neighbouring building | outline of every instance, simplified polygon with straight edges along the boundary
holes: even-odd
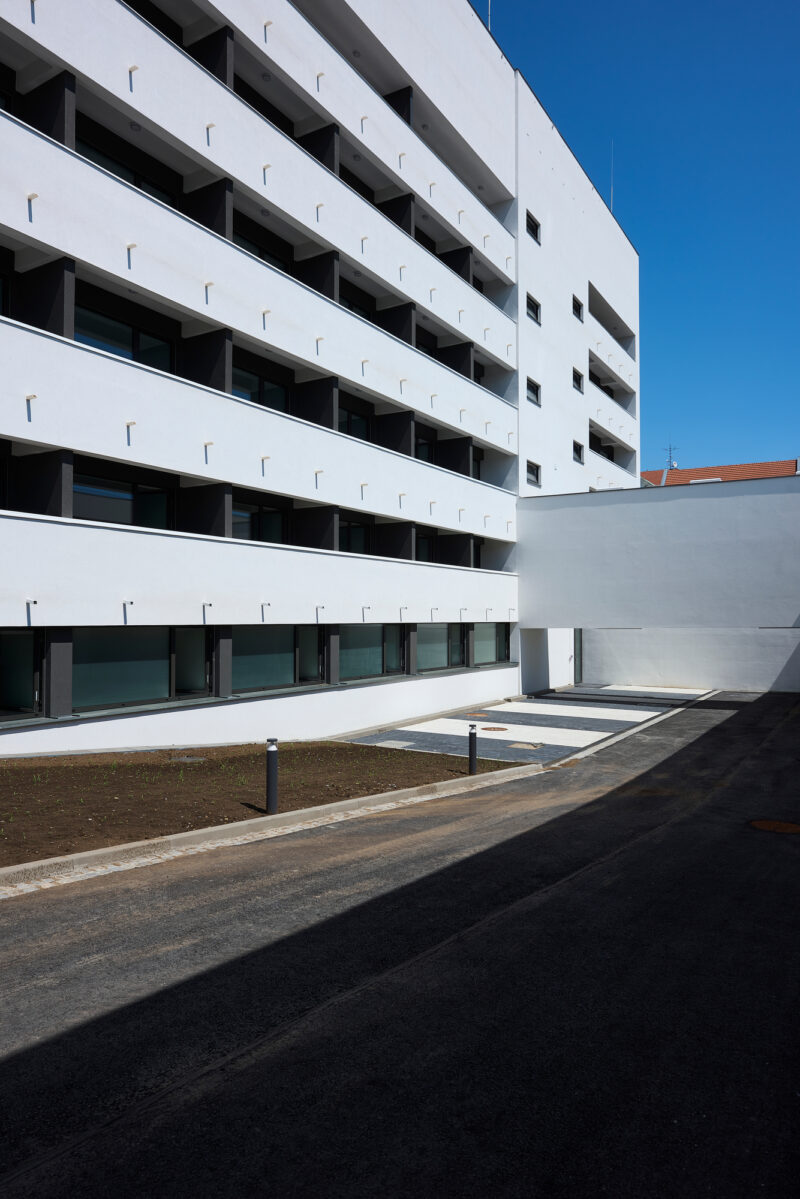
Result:
[[[639,487],[638,256],[523,77],[509,63],[466,0],[295,0],[57,0],[7,0],[0,19],[0,753],[332,735],[516,694],[521,690],[516,531],[520,498]],[[547,630],[550,683],[571,681],[572,629]]]
[[[798,458],[795,459],[703,467],[681,468],[673,466],[658,470],[646,470],[641,472],[642,486],[671,486],[715,482],[721,482],[794,476],[798,474]]]

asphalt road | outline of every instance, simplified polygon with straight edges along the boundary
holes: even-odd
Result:
[[[381,1196],[502,1196],[637,1199],[774,1199],[797,1195],[800,1175],[800,1055],[798,1051],[800,837],[754,830],[751,818],[800,821],[800,698],[725,694],[702,703],[576,764],[519,782],[246,847],[231,848],[0,903],[0,1193],[4,1196]]]

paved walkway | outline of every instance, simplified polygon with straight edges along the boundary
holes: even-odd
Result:
[[[608,685],[600,687],[580,686],[562,690],[540,698],[531,697],[468,710],[445,717],[401,726],[353,738],[353,742],[391,748],[433,752],[464,756],[467,752],[469,724],[477,724],[479,757],[513,763],[546,763],[569,756],[571,750],[583,749],[616,733],[626,731],[662,713],[698,698],[702,691]]]
[[[800,836],[757,830],[754,818],[799,823],[800,696],[723,694],[712,697],[565,767],[458,796],[17,898],[0,906],[0,1193],[4,1199],[157,1199],[185,1195],[213,1199],[275,1194],[287,1199],[407,1199],[408,1195],[516,1199],[795,1199],[800,1168],[797,1011]]]

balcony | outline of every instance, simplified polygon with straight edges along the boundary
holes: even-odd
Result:
[[[22,255],[31,267],[55,252],[77,261],[79,275],[100,278],[164,312],[166,305],[195,332],[228,327],[254,352],[277,350],[293,363],[311,367],[318,375],[332,375],[369,394],[419,412],[506,454],[515,452],[516,418],[513,405],[365,320],[361,320],[317,292],[8,117],[0,118],[0,137],[6,169],[0,182],[0,222],[31,248]],[[481,349],[488,354],[492,332],[487,329]],[[503,349],[511,367],[514,347],[510,342]],[[464,283],[453,276],[456,289]]]
[[[16,565],[12,576],[7,571],[0,580],[0,627],[49,626],[115,626],[130,621],[138,625],[185,625],[460,622],[516,619],[517,575],[307,549],[5,512],[0,514],[0,556]]]

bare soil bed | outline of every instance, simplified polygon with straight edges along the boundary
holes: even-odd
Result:
[[[0,867],[252,818],[265,812],[265,747],[244,746],[0,760]],[[443,755],[333,742],[284,743],[279,749],[279,811],[286,812],[341,800],[466,776],[467,760]],[[479,760],[479,772],[501,769],[506,763]]]

